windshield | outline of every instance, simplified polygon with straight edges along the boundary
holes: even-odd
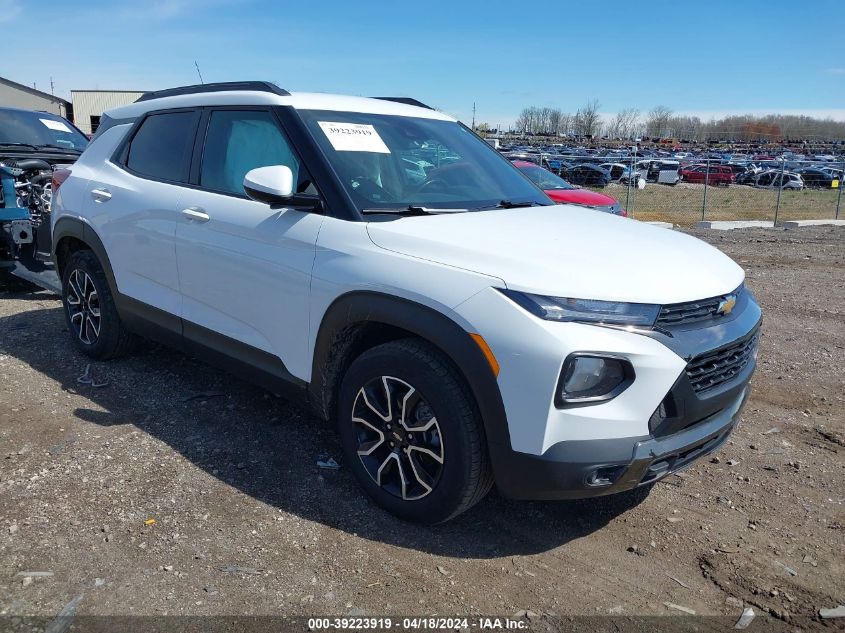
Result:
[[[299,110],[300,115],[331,164],[358,209],[400,209],[422,207],[433,209],[477,209],[494,207],[504,202],[514,205],[548,205],[552,202],[485,142],[456,122],[401,116],[344,112]]]
[[[10,110],[0,109],[0,144],[20,144],[38,147],[47,146],[63,149],[83,151],[88,143],[88,139],[65,119],[48,113],[18,110]]]
[[[567,190],[576,189],[576,187],[549,171],[538,166],[520,166],[519,169],[543,190]]]

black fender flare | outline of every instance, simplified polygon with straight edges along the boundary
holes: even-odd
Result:
[[[510,437],[505,409],[496,378],[484,354],[466,330],[453,320],[435,309],[409,300],[371,291],[356,291],[341,296],[334,301],[325,312],[316,338],[311,378],[309,385],[310,399],[318,413],[324,417],[330,417],[335,382],[327,377],[333,350],[340,334],[359,324],[382,324],[404,330],[433,344],[452,361],[463,376],[475,400],[481,415],[489,444],[510,448]]]
[[[53,228],[52,243],[52,253],[55,269],[61,282],[63,274],[59,258],[59,249],[62,238],[74,238],[82,242],[94,252],[103,268],[111,291],[114,296],[118,296],[118,290],[111,264],[105,248],[99,236],[90,225],[76,218],[70,217],[62,217],[57,220]]]

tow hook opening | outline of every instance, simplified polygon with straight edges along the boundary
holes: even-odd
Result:
[[[598,468],[588,473],[586,480],[586,484],[591,487],[603,487],[612,485],[621,477],[627,466],[610,466]]]

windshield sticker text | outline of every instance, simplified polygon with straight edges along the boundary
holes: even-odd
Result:
[[[62,122],[49,119],[40,118],[39,121],[48,128],[52,130],[70,133],[71,129],[66,125]]]
[[[390,150],[385,144],[372,124],[357,124],[321,121],[317,122],[336,151],[350,151],[380,153],[389,154]]]

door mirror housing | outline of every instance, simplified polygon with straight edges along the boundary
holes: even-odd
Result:
[[[318,207],[320,203],[319,196],[308,194],[298,194],[294,192],[293,174],[289,167],[282,165],[274,165],[252,169],[245,175],[243,183],[245,193],[250,199],[267,204],[273,207],[283,207],[304,208],[312,210]]]

